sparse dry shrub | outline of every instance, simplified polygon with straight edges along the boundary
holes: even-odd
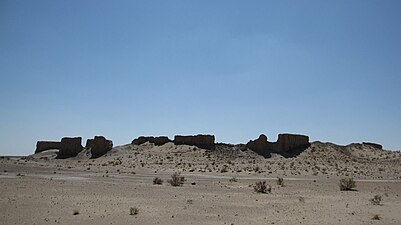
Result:
[[[167,181],[173,186],[182,186],[184,184],[185,180],[185,178],[184,177],[179,174],[181,173],[175,172],[171,177],[171,179]]]
[[[271,186],[266,183],[268,182],[264,181],[260,181],[256,182],[256,183],[254,187],[254,191],[258,193],[271,193]]]
[[[259,166],[255,166],[257,167],[254,167],[253,171],[254,169],[254,172],[259,172],[260,171],[260,167]]]
[[[225,165],[221,168],[220,173],[224,173],[228,172],[228,167]]]
[[[130,215],[137,215],[139,213],[139,209],[136,207],[131,207],[130,210]]]
[[[371,200],[370,198],[370,202],[374,205],[381,205],[382,197],[381,195],[375,195]]]
[[[277,177],[277,184],[280,186],[284,187],[284,179],[280,177]]]
[[[380,220],[381,219],[379,215],[377,214],[375,214],[372,218],[372,220]]]
[[[354,178],[344,178],[342,179],[341,179],[339,184],[341,192],[342,191],[351,191],[355,190],[356,186],[356,182],[352,179]]]
[[[160,185],[164,182],[163,181],[161,178],[157,177],[156,176],[153,180],[153,184],[156,185]]]
[[[233,177],[228,180],[231,182],[237,182],[239,180],[235,177]]]

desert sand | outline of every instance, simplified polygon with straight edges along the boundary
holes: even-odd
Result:
[[[356,144],[345,147],[329,143],[315,142],[301,154],[292,158],[285,158],[280,155],[273,154],[271,158],[265,158],[251,151],[227,145],[217,145],[216,150],[207,150],[192,146],[169,143],[159,146],[149,143],[119,146],[114,148],[106,154],[96,159],[91,159],[88,151],[82,151],[76,158],[56,159],[56,150],[50,150],[24,157],[0,157],[0,224],[97,224],[284,224],[401,224],[401,152],[386,151],[365,145]],[[339,182],[343,178],[353,178],[356,182],[355,191],[340,191]],[[257,181],[266,181],[271,187],[271,193],[258,193],[254,191],[254,186]],[[185,178],[183,185],[176,187],[167,182],[175,171]],[[382,197],[380,204],[374,204],[370,201],[376,194]],[[152,184],[155,177],[161,178],[164,182],[160,185]],[[130,208],[137,208],[137,214],[130,215]],[[283,178],[284,185],[277,184],[277,177]]]

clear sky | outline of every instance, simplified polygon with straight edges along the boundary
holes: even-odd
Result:
[[[309,135],[311,139],[342,144],[365,141],[378,142],[388,149],[401,150],[401,0],[285,1],[182,0],[172,1],[50,0],[0,0],[0,155],[26,155],[35,151],[36,140],[58,140],[65,136],[81,136],[85,139],[101,134],[118,145],[129,143],[138,135],[163,135],[208,133],[216,135],[217,142],[244,143],[264,132],[270,140],[275,141],[278,133],[297,133]]]

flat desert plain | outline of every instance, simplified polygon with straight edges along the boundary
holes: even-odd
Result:
[[[56,159],[56,150],[51,150],[24,157],[0,157],[0,224],[37,224],[171,224],[304,224],[401,224],[401,154],[361,145],[341,147],[328,143],[315,142],[297,157],[290,158],[274,155],[270,158],[264,158],[248,150],[242,150],[221,146],[214,151],[209,151],[191,146],[168,143],[159,147],[149,143],[138,145],[127,145],[116,147],[100,158],[90,159],[85,151],[74,158]],[[353,178],[357,185],[353,191],[340,191],[339,182],[342,178]],[[254,187],[257,181],[266,181],[272,192],[262,193],[255,192]],[[184,180],[182,186],[172,186],[168,181],[175,172],[179,172]],[[155,177],[162,179],[162,184],[153,184]],[[376,194],[382,199],[375,203],[371,201]],[[283,179],[283,183],[278,184],[278,177]]]

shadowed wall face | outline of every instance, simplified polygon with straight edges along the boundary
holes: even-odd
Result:
[[[174,144],[179,145],[189,145],[196,146],[200,148],[211,150],[215,148],[215,136],[213,135],[204,135],[186,136],[176,135],[174,138]]]
[[[107,140],[105,137],[101,136],[95,136],[94,139],[88,139],[86,143],[86,148],[91,150],[91,158],[97,158],[105,154],[113,148],[113,143],[111,140]]]
[[[293,157],[300,154],[304,150],[310,146],[309,137],[304,135],[292,134],[279,134],[277,142],[269,142],[266,135],[261,134],[258,139],[249,141],[246,146],[250,149],[263,156],[267,158],[271,157],[271,153],[276,153],[280,154],[285,157]]]
[[[35,153],[40,153],[40,152],[52,149],[60,149],[61,143],[62,142],[48,141],[38,141],[36,145],[36,148]]]
[[[81,145],[82,139],[82,137],[65,137],[61,139],[60,149],[58,153],[57,158],[65,158],[74,157],[78,155],[78,153],[82,151],[83,150],[83,146]]]
[[[286,152],[292,150],[290,149],[295,149],[305,147],[309,147],[310,143],[309,142],[309,137],[304,135],[284,134],[279,134],[277,142],[275,144],[276,151],[279,153],[282,152]]]
[[[172,141],[167,137],[165,136],[154,137],[152,136],[144,137],[146,136],[140,136],[132,141],[131,144],[138,145],[140,145],[144,143],[149,142],[154,144],[158,146],[164,145],[165,144]]]

